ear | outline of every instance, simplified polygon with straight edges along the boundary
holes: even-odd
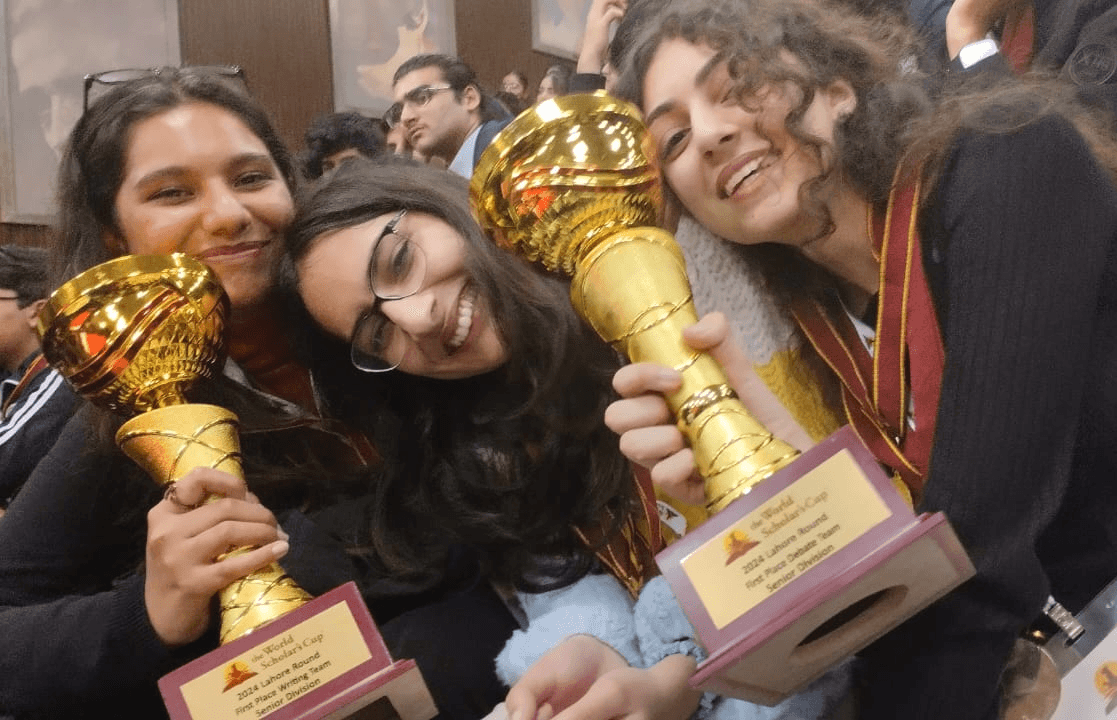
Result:
[[[31,330],[37,333],[37,325],[38,317],[43,308],[47,304],[47,299],[43,298],[33,302],[23,309],[28,312],[27,321]]]
[[[823,96],[831,112],[831,116],[836,120],[842,119],[853,113],[857,106],[857,96],[851,84],[843,79],[837,79],[824,89]]]
[[[481,102],[481,95],[477,86],[471,84],[466,86],[462,92],[462,103],[467,110],[472,112],[479,109]]]

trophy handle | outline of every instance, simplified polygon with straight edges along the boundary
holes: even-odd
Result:
[[[116,440],[122,451],[143,468],[162,486],[178,480],[195,467],[208,467],[226,472],[243,480],[237,418],[232,412],[218,406],[199,404],[185,404],[166,407],[143,413],[125,423],[117,433]],[[221,619],[220,642],[224,644],[244,635],[309,601],[311,597],[288,576],[277,563],[274,562],[228,585],[220,594]],[[247,552],[254,548],[231,548],[222,558]],[[215,502],[220,496],[210,494],[204,502]]]
[[[682,386],[666,399],[694,453],[698,470],[705,480],[706,509],[713,514],[799,456],[796,449],[773,436],[740,402],[720,365],[707,353],[693,350],[683,342],[682,330],[698,321],[681,249],[669,232],[653,227],[621,229],[602,241],[577,262],[571,285],[571,299],[578,313],[585,318],[599,335],[635,362],[652,362],[675,368],[683,375]]]

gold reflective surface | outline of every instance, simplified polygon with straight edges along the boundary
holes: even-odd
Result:
[[[195,380],[219,374],[224,357],[223,327],[229,308],[218,279],[205,265],[184,255],[156,256],[123,256],[88,270],[60,287],[50,298],[40,314],[38,328],[45,356],[83,396],[99,405],[125,415],[168,405],[185,403],[182,394]]]
[[[480,224],[503,246],[551,270],[572,276],[571,297],[576,310],[599,334],[635,362],[649,361],[677,368],[684,375],[681,389],[666,398],[694,450],[697,466],[706,481],[707,509],[714,513],[795,458],[799,454],[756,421],[731,391],[723,369],[709,355],[691,350],[682,340],[682,330],[697,321],[682,252],[672,236],[656,226],[662,202],[662,187],[651,140],[635,107],[599,91],[591,95],[566,95],[538,104],[520,115],[498,135],[482,155],[471,180],[471,203]]]
[[[207,266],[184,255],[123,256],[88,270],[60,287],[41,311],[38,324],[44,355],[81,394],[96,404],[125,415],[136,415],[119,429],[116,440],[121,449],[161,485],[176,481],[195,467],[209,467],[243,478],[236,415],[217,406],[185,403],[184,392],[197,381],[220,373],[224,357],[224,327],[229,305],[219,280]],[[311,599],[275,562],[226,587],[221,594],[221,643],[232,641]],[[235,548],[225,555],[246,552],[249,548]]]

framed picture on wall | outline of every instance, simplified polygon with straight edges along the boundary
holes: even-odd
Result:
[[[83,107],[83,76],[110,69],[156,67],[181,63],[177,0],[51,0],[0,0],[0,80],[0,221],[11,223],[47,224],[54,212],[54,182],[63,146]]]
[[[329,0],[329,13],[335,109],[339,111],[354,110],[372,116],[380,116],[392,103],[392,78],[397,68],[407,59],[417,54],[432,53],[456,54],[454,0]]]
[[[532,0],[532,46],[534,50],[569,59],[576,59],[579,51],[587,13],[593,0]]]

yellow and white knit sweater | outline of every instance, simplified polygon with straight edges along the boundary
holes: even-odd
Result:
[[[800,359],[802,339],[790,314],[775,302],[758,271],[750,265],[734,245],[714,235],[685,213],[680,219],[675,235],[683,251],[699,317],[708,312],[721,311],[728,317],[736,340],[752,360],[757,374],[814,441],[821,440],[842,425],[840,417],[824,403],[817,383]],[[687,519],[689,529],[706,518],[704,509],[670,501]]]

